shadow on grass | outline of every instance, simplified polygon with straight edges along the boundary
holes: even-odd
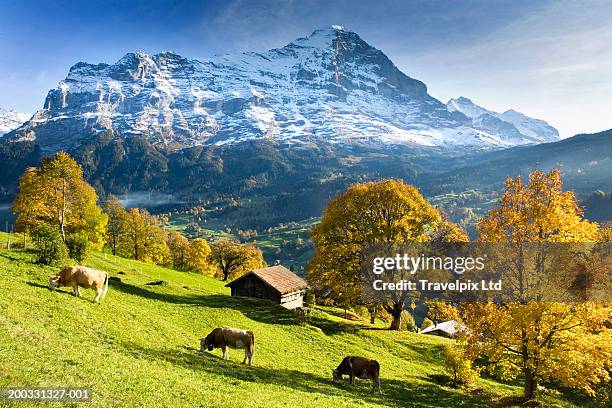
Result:
[[[67,295],[68,295],[72,297],[75,297],[72,291],[71,287],[63,287],[61,288],[57,288],[52,292]],[[44,289],[48,291],[49,291],[49,287],[45,285],[38,283],[30,281],[27,281],[26,284],[33,287]],[[78,299],[89,302],[94,303],[93,298],[89,299],[89,298],[83,296],[83,290],[87,290],[82,288],[81,289],[81,295]]]
[[[442,361],[444,361],[444,345],[440,345],[438,344],[434,345],[425,343],[426,344],[411,343],[399,340],[398,343],[407,349],[410,354],[410,357],[414,355],[418,355],[420,359],[428,363],[433,364],[438,364]]]
[[[371,390],[371,381],[359,380],[352,387],[347,380],[334,384],[328,374],[332,364],[321,363],[321,375],[293,370],[289,368],[273,368],[257,366],[257,353],[255,357],[253,366],[242,365],[236,360],[223,361],[218,353],[202,353],[191,347],[183,347],[160,349],[143,348],[132,343],[122,343],[128,354],[140,359],[147,359],[154,362],[163,361],[207,375],[224,376],[228,383],[238,385],[235,380],[261,384],[265,386],[285,387],[311,394],[313,399],[317,398],[317,394],[341,397],[353,403],[380,404],[395,407],[481,407],[495,406],[487,399],[459,392],[428,383],[417,384],[381,377],[383,396]],[[235,353],[240,353],[240,361],[243,355],[236,349],[233,358],[237,358]]]
[[[42,288],[48,290],[49,290],[49,287],[45,285],[38,283],[30,281],[27,281],[26,284],[33,287]]]
[[[320,328],[324,334],[329,335],[333,335],[349,333],[357,333],[361,329],[360,325],[346,323],[334,321],[320,317],[315,316],[311,316],[308,321],[310,325]]]
[[[345,312],[340,310],[328,309],[324,309],[326,310],[320,309],[324,312],[331,315],[350,321],[355,322],[364,322],[364,319],[351,312]]]
[[[271,302],[255,298],[235,297],[224,295],[181,295],[164,292],[164,287],[159,290],[146,288],[113,279],[108,281],[111,289],[147,299],[174,304],[183,304],[214,308],[233,309],[239,311],[247,318],[263,323],[282,325],[299,325],[303,324],[300,318],[293,312]],[[327,334],[334,334],[342,332],[358,330],[354,326],[331,322],[327,320],[313,318],[309,320],[313,326],[317,326]]]
[[[23,253],[27,251],[21,250],[6,250],[8,251],[4,251],[0,252],[0,257],[4,258],[12,262],[25,263],[31,263],[21,258],[15,255],[18,253]],[[36,267],[36,264],[32,264],[35,265]]]

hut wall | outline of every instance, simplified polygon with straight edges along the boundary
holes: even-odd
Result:
[[[303,307],[303,300],[305,291],[297,291],[289,293],[282,296],[280,300],[280,305],[288,309],[294,309],[299,307]]]
[[[246,277],[231,287],[231,296],[241,296],[265,299],[279,303],[280,301],[280,297],[278,293],[259,279],[251,275]]]

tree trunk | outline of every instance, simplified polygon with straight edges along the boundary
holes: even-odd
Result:
[[[27,249],[27,233],[25,229],[24,228],[23,237],[23,243],[24,249]]]
[[[65,243],[66,240],[65,230],[65,226],[66,206],[67,208],[66,201],[66,182],[67,181],[63,180],[62,191],[62,205],[60,221],[60,227],[62,238],[62,239]]]
[[[530,400],[535,397],[536,392],[537,388],[537,381],[534,374],[532,370],[528,369],[524,369],[524,391],[523,395],[526,400]]]
[[[223,270],[223,281],[227,281],[229,276],[229,271],[224,269]]]
[[[390,312],[393,318],[390,328],[390,330],[394,330],[401,331],[402,329],[402,319],[403,303],[394,303],[392,308]]]
[[[373,324],[371,325],[375,324],[375,313],[372,313],[371,311],[370,316],[370,324]]]
[[[390,330],[394,330],[399,331],[401,330],[401,324],[402,322],[401,315],[399,316],[393,316],[393,319],[390,328]]]
[[[530,367],[529,360],[530,353],[529,352],[529,344],[526,330],[523,326],[521,330],[522,346],[522,359],[524,379],[524,391],[523,395],[526,400],[534,398],[537,387],[537,382],[535,376],[534,370]]]

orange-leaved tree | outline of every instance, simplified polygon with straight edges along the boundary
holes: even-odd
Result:
[[[354,305],[360,303],[362,278],[362,256],[367,252],[369,247],[399,243],[429,242],[435,234],[442,219],[440,213],[432,207],[414,186],[406,184],[399,180],[384,180],[384,181],[355,184],[330,202],[324,212],[321,222],[313,228],[311,234],[316,246],[316,251],[308,270],[308,279],[312,287],[324,287],[330,289],[334,298],[343,305],[350,301]],[[392,292],[388,301],[381,304],[386,310],[393,318],[391,330],[401,330],[401,314],[410,295],[408,290]]]
[[[33,227],[44,224],[56,227],[65,242],[68,233],[85,233],[94,248],[99,249],[103,246],[106,232],[107,217],[97,205],[98,196],[93,188],[84,180],[82,168],[70,155],[64,152],[59,152],[53,156],[43,159],[39,168],[28,168],[19,180],[19,191],[13,203],[12,210],[17,216],[17,228],[26,232]]]
[[[504,283],[507,287],[506,298],[501,302],[474,302],[463,306],[462,317],[468,329],[465,333],[472,357],[481,356],[502,376],[511,377],[522,375],[524,386],[523,396],[527,399],[534,398],[539,382],[553,380],[592,394],[600,381],[609,379],[609,371],[612,366],[612,331],[610,327],[612,309],[603,304],[591,302],[562,302],[560,298],[545,302],[546,294],[538,289],[546,286],[565,265],[554,261],[554,253],[563,244],[565,253],[578,243],[592,243],[598,239],[598,225],[586,220],[573,192],[563,190],[560,172],[556,170],[549,173],[538,171],[531,173],[527,185],[518,177],[506,181],[505,192],[497,207],[489,212],[478,224],[479,240],[485,243],[494,243],[505,255],[507,272]]]

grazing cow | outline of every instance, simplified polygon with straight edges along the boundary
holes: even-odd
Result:
[[[107,294],[109,277],[108,273],[83,266],[66,266],[59,274],[50,276],[49,283],[49,289],[54,291],[56,287],[67,286],[71,286],[76,297],[80,297],[80,293],[79,286],[88,289],[90,288],[95,290],[96,294],[94,302],[99,302],[100,298],[104,298]]]
[[[228,359],[229,355],[228,348],[239,349],[245,348],[245,356],[242,364],[244,364],[248,357],[248,364],[251,365],[254,351],[254,335],[252,332],[234,328],[219,327],[214,329],[211,333],[204,338],[200,338],[200,352],[204,352],[207,348],[209,352],[216,348],[221,348],[223,352],[223,359]]]
[[[376,360],[355,356],[346,356],[337,368],[332,370],[333,380],[338,381],[342,380],[343,375],[348,375],[350,378],[350,385],[354,384],[354,378],[356,377],[362,379],[371,379],[373,388],[378,387],[379,392],[382,394],[379,375],[380,373],[380,365]]]

